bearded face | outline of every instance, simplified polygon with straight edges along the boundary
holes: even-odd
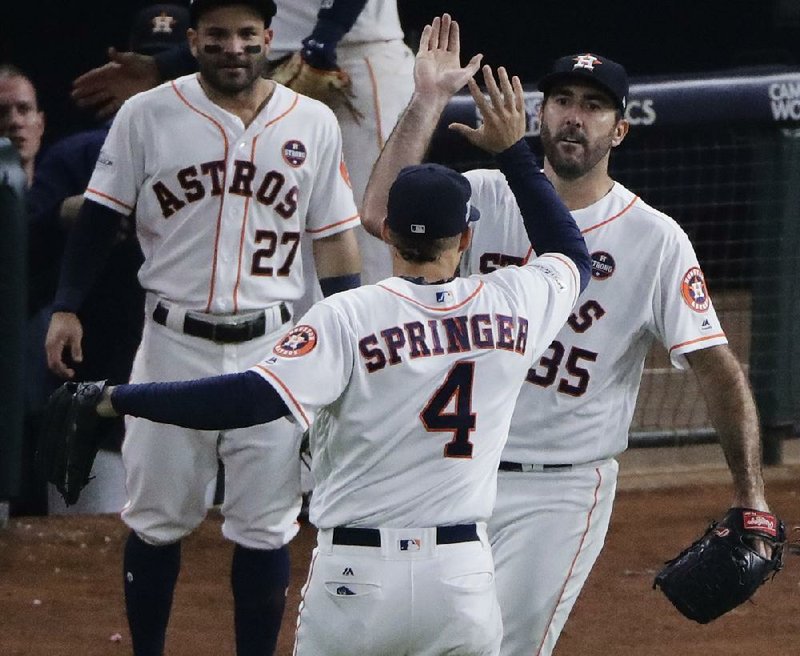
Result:
[[[548,96],[543,106],[540,131],[544,155],[557,175],[568,180],[578,179],[593,169],[606,158],[614,143],[618,120],[618,114],[612,99],[606,94],[595,87],[579,84],[569,84],[554,89]]]
[[[265,28],[263,18],[256,12],[245,6],[236,5],[212,10],[202,16],[197,27],[192,51],[197,59],[201,77],[208,86],[221,94],[234,95],[252,87],[261,76],[265,66],[268,51],[270,32]]]

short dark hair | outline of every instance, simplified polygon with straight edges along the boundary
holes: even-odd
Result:
[[[274,0],[192,0],[190,7],[190,20],[192,28],[196,28],[200,18],[209,11],[222,7],[241,5],[250,7],[259,13],[263,18],[265,27],[269,27],[277,10]]]
[[[420,264],[435,262],[443,252],[456,246],[461,239],[461,235],[433,239],[422,236],[416,236],[400,235],[388,227],[388,243],[395,248],[403,259],[409,262]]]

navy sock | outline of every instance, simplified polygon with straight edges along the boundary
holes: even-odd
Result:
[[[125,545],[123,570],[126,610],[135,656],[159,656],[163,655],[166,631],[172,603],[174,590],[180,567],[181,543],[177,542],[166,546],[152,546],[141,540],[132,530]]]
[[[250,549],[237,544],[234,550],[231,574],[231,584],[234,598],[237,656],[271,656],[274,652],[285,606],[286,592],[289,580],[289,555],[287,546],[274,550]]]

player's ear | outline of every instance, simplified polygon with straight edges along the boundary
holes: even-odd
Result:
[[[388,244],[392,244],[391,243],[388,224],[385,216],[382,222],[380,232],[382,241]]]
[[[469,247],[471,243],[472,239],[472,228],[467,227],[460,235],[459,248],[459,253],[466,251]]]
[[[196,30],[192,28],[187,29],[187,39],[191,52],[194,57],[197,57],[198,48],[197,43],[198,38],[198,34]]]
[[[628,132],[629,128],[629,122],[623,118],[618,121],[615,127],[614,132],[611,144],[613,148],[621,144]]]

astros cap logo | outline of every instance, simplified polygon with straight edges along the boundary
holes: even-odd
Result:
[[[575,64],[572,69],[583,68],[590,70],[594,70],[594,65],[603,63],[596,56],[589,54],[584,55],[580,55],[575,57],[576,64]]]
[[[153,33],[163,33],[170,34],[173,30],[173,26],[177,22],[173,17],[168,15],[165,11],[158,16],[153,17],[152,21],[153,25]]]
[[[274,347],[273,352],[277,355],[288,358],[300,357],[309,353],[314,349],[317,343],[317,335],[313,327],[306,325],[298,325],[291,329]]]

